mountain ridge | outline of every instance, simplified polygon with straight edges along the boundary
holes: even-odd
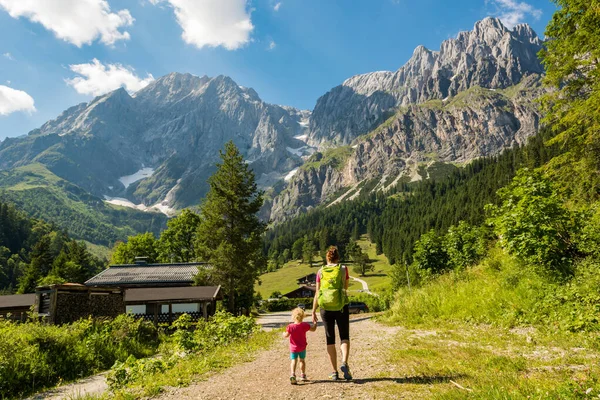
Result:
[[[399,106],[418,103],[436,98],[443,99],[475,85],[490,88],[504,88],[516,84],[526,74],[543,72],[542,66],[536,55],[543,43],[528,25],[522,24],[509,31],[498,19],[489,17],[475,23],[474,30],[460,32],[456,38],[443,41],[439,51],[432,51],[421,45],[416,47],[410,59],[395,72],[381,71],[357,75],[349,78],[318,99],[311,118],[309,145],[322,146],[331,143],[339,145],[348,144],[358,135],[366,133],[375,127],[384,113]]]
[[[231,78],[221,75],[214,78],[196,76],[189,74],[171,73],[154,81],[131,96],[122,88],[95,98],[91,101],[71,107],[22,138],[8,139],[0,144],[0,169],[5,170],[35,162],[43,163],[54,173],[88,190],[96,196],[126,197],[130,201],[150,206],[153,201],[165,202],[170,207],[183,207],[199,203],[207,189],[206,181],[218,158],[218,152],[227,140],[233,140],[252,165],[263,188],[272,185],[302,163],[301,157],[288,151],[305,145],[302,141],[295,138],[305,133],[306,127],[302,124],[311,114],[307,111],[273,105],[263,102],[254,90],[237,85]],[[133,174],[146,167],[166,170],[175,165],[177,174],[167,171],[145,185],[126,188],[119,181],[120,177]],[[193,190],[182,190],[183,185],[195,186]],[[96,171],[93,165],[102,165],[102,171]],[[104,163],[97,157],[105,158],[109,161]],[[165,197],[157,199],[157,192]]]
[[[256,174],[258,185],[268,193],[261,217],[278,221],[324,203],[349,198],[367,181],[378,180],[374,188],[379,190],[397,179],[418,178],[416,170],[433,157],[442,162],[466,162],[480,156],[495,154],[504,148],[523,141],[538,130],[539,115],[531,100],[540,92],[539,79],[542,68],[536,54],[543,43],[527,24],[508,29],[498,19],[487,18],[474,24],[474,28],[442,42],[437,52],[418,45],[409,60],[396,71],[378,71],[350,77],[318,99],[313,111],[265,103],[253,89],[241,86],[228,76],[210,77],[174,72],[161,77],[132,95],[122,88],[69,108],[24,137],[7,139],[0,143],[0,172],[37,162],[44,165],[49,171],[107,201],[144,210],[158,210],[171,215],[181,208],[199,204],[208,189],[207,180],[215,169],[219,152],[227,141],[232,140]]]

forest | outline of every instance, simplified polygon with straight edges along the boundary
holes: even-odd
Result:
[[[411,263],[415,243],[421,235],[433,229],[437,232],[443,232],[462,221],[475,225],[483,224],[485,218],[484,205],[498,203],[497,191],[510,182],[519,168],[535,168],[541,166],[561,152],[558,146],[547,146],[545,142],[553,136],[552,130],[545,129],[522,146],[515,146],[496,156],[477,159],[462,167],[452,169],[446,174],[429,179],[411,183],[401,182],[386,193],[380,191],[368,192],[369,184],[363,186],[363,190],[358,198],[326,207],[319,207],[295,218],[273,227],[267,232],[264,251],[273,262],[282,264],[293,258],[300,258],[293,250],[308,240],[321,252],[331,245],[339,245],[343,255],[349,258],[344,252],[348,244],[366,232],[371,241],[377,245],[378,252],[385,254],[391,263]]]
[[[11,204],[0,201],[0,289],[4,294],[33,292],[36,286],[41,285],[68,282],[83,282],[104,268],[106,260],[100,260],[89,252],[84,242],[77,241],[71,238],[68,233],[47,222],[29,217],[17,209]]]

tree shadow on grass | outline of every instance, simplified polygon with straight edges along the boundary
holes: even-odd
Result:
[[[304,383],[305,384],[328,383],[357,384],[362,384],[374,382],[390,382],[400,384],[420,384],[425,385],[447,383],[451,381],[467,377],[463,374],[457,374],[455,375],[420,375],[394,378],[390,377],[372,378],[356,378],[350,381],[342,380],[311,380]]]
[[[388,274],[382,273],[369,273],[364,276],[365,277],[368,277],[366,278],[373,277],[384,277],[388,276]],[[362,278],[364,278],[363,277],[359,277]]]

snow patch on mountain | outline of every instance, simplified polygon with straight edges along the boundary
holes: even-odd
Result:
[[[141,211],[148,212],[158,211],[168,216],[173,216],[176,212],[176,210],[169,206],[168,206],[166,201],[159,202],[151,206],[146,206],[143,204],[136,204],[129,200],[124,198],[116,197],[111,197],[104,194],[104,202],[114,205],[136,209]]]
[[[284,177],[285,182],[286,181],[290,181],[292,178],[297,172],[299,168],[296,168],[292,170]]]
[[[135,173],[131,175],[120,177],[119,180],[125,187],[126,188],[132,184],[142,179],[148,178],[148,177],[152,176],[154,172],[154,168],[145,167]]]

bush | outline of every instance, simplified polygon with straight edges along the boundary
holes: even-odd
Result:
[[[578,332],[585,331],[600,331],[600,294],[598,290],[600,286],[600,263],[597,259],[589,258],[577,263],[574,269],[574,277],[567,283],[556,287],[549,291],[540,306],[543,315],[546,315],[549,321],[553,321],[553,328],[560,331]]]
[[[463,269],[469,266],[473,265],[481,259],[487,250],[488,237],[489,235],[485,228],[471,226],[464,221],[460,221],[458,226],[451,226],[443,239],[443,246],[448,256],[449,267],[453,269]]]
[[[386,293],[380,296],[376,296],[365,293],[360,293],[360,294],[352,296],[348,299],[352,302],[362,302],[366,304],[370,312],[377,312],[384,311],[388,309],[390,304],[391,295]]]
[[[498,191],[502,203],[500,207],[487,207],[492,214],[489,222],[494,226],[503,246],[511,253],[530,265],[540,266],[544,271],[565,276],[572,272],[571,267],[576,251],[572,238],[577,235],[577,214],[567,209],[553,188],[550,181],[537,172],[524,169],[519,171],[517,175],[508,186]]]
[[[290,311],[295,308],[296,308],[298,304],[304,304],[308,307],[312,307],[314,297],[308,298],[302,298],[292,299],[282,298],[275,300],[268,300],[264,302],[262,306],[265,310],[270,312],[281,311]]]
[[[0,397],[15,397],[53,385],[62,380],[74,380],[109,368],[118,360],[125,361],[131,354],[135,357],[145,357],[154,353],[158,347],[157,332],[152,324],[123,315],[112,321],[97,321],[89,319],[62,326],[45,325],[38,322],[31,322],[20,324],[0,320]]]
[[[600,259],[600,203],[596,203],[590,210],[586,210],[583,214],[581,220],[583,226],[576,239],[577,247],[580,253],[593,256]]]
[[[107,381],[112,390],[117,389],[155,373],[162,372],[173,367],[179,359],[190,353],[206,352],[221,346],[225,346],[233,341],[245,339],[257,329],[257,325],[252,318],[244,316],[234,316],[228,313],[221,311],[215,314],[209,321],[202,320],[195,324],[191,322],[191,318],[187,314],[183,314],[173,324],[174,333],[162,339],[165,341],[161,344],[161,358],[142,359],[128,358],[123,362],[117,361],[107,376]]]
[[[413,263],[416,268],[421,271],[428,274],[435,274],[443,272],[449,267],[449,257],[443,245],[443,237],[439,235],[433,230],[431,230],[421,236],[419,240],[415,243],[413,259]]]

